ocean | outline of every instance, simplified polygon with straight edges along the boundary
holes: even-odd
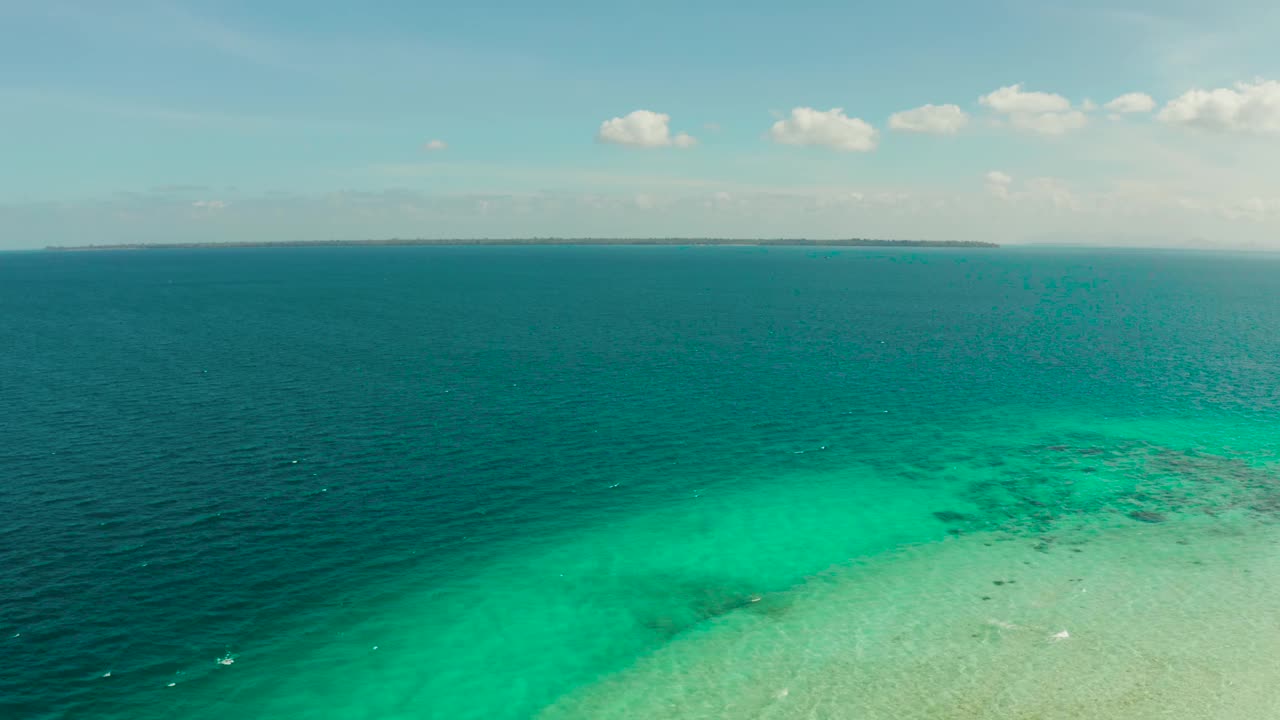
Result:
[[[1253,719],[1280,716],[1280,255],[1116,250],[676,247],[401,247],[0,253],[0,716],[8,720],[197,718],[440,719],[828,718]]]

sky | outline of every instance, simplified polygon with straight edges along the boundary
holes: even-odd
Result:
[[[1076,2],[907,0],[898,3],[707,0],[700,2],[328,2],[324,0],[0,0],[0,250],[83,244],[388,238],[619,237],[866,237],[1069,244],[1280,249],[1280,4],[1253,0]]]

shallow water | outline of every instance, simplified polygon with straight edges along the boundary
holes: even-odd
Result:
[[[0,447],[0,625],[7,643],[0,709],[14,717],[610,718],[693,717],[1253,718],[1275,716],[1280,620],[1280,479],[1274,440],[1280,348],[1280,265],[1273,258],[1164,253],[828,251],[640,248],[383,248],[0,256],[0,421],[11,441]]]

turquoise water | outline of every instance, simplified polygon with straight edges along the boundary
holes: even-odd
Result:
[[[1276,717],[1280,709],[1280,478],[1274,429],[1280,416],[1280,258],[1264,255],[1059,251],[912,251],[722,248],[354,248],[0,255],[0,671],[0,716],[19,718],[652,718],[1061,718]]]

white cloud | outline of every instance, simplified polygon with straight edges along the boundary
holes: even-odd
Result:
[[[1021,195],[1034,203],[1047,204],[1058,210],[1082,211],[1085,207],[1063,180],[1055,178],[1043,177],[1033,179],[1028,182],[1026,191]]]
[[[1280,198],[1264,198],[1255,196],[1246,198],[1232,199],[1220,202],[1216,210],[1218,215],[1229,220],[1247,220],[1257,223],[1263,223],[1280,219]]]
[[[1098,109],[1098,105],[1092,100],[1087,98],[1080,104],[1080,110],[1087,113],[1092,112]]]
[[[583,187],[553,192],[349,191],[315,194],[244,194],[234,198],[235,213],[193,209],[190,203],[146,192],[91,203],[0,203],[0,227],[20,223],[27,246],[66,243],[66,237],[88,233],[103,242],[171,242],[177,226],[188,241],[217,242],[232,236],[249,240],[385,237],[479,238],[543,236],[611,237],[623,226],[630,237],[847,237],[852,233],[869,237],[993,240],[999,242],[1073,242],[1117,245],[1280,248],[1280,185],[1241,174],[1248,167],[1233,161],[1218,174],[1197,171],[1185,176],[1164,165],[1149,177],[1078,182],[999,170],[975,173],[968,186],[922,188],[834,185],[778,186],[724,180],[700,187],[646,186]],[[1276,168],[1280,150],[1248,142],[1241,155]],[[1145,167],[1129,143],[1104,152],[1121,154],[1127,167]],[[1214,142],[1214,163],[1237,144]],[[1152,133],[1129,128],[1139,140]],[[14,247],[14,241],[0,238],[0,247]]]
[[[1017,113],[1043,113],[1060,112],[1068,110],[1071,104],[1065,97],[1055,94],[1040,92],[1023,92],[1021,83],[1003,87],[979,98],[980,104],[1000,113],[1008,114]]]
[[[1169,102],[1158,115],[1158,119],[1169,124],[1190,126],[1212,131],[1249,134],[1280,134],[1280,81],[1257,81],[1253,83],[1237,83],[1234,88],[1218,88],[1210,91],[1192,90]]]
[[[1274,208],[1280,207],[1280,203],[1272,202],[1256,197],[1250,197],[1221,203],[1216,209],[1217,213],[1222,217],[1229,220],[1250,220],[1254,222],[1261,222],[1266,221]]]
[[[1086,206],[1062,179],[1047,177],[1035,177],[1021,182],[1014,188],[1014,178],[1008,174],[996,169],[985,174],[985,187],[988,195],[1005,202],[1014,204],[1030,210],[1041,209],[1066,210],[1077,212],[1085,210]]]
[[[1011,176],[1001,171],[993,170],[985,174],[986,186],[988,193],[995,197],[1003,199],[1007,199],[1010,195],[1009,188],[1013,181]]]
[[[199,209],[216,210],[224,209],[230,204],[222,200],[199,200],[193,202],[192,206]]]
[[[968,123],[969,117],[961,108],[953,104],[939,105],[928,104],[914,109],[895,113],[889,117],[889,127],[895,130],[911,132],[948,135],[957,133]]]
[[[910,193],[900,192],[882,192],[876,193],[870,196],[869,200],[874,203],[882,205],[895,205],[903,203],[910,199]]]
[[[1044,113],[1014,113],[1009,116],[1010,123],[1015,129],[1045,135],[1060,135],[1072,130],[1084,127],[1089,122],[1087,117],[1082,111],[1075,110],[1061,113],[1048,112]]]
[[[623,117],[615,117],[602,123],[597,136],[597,141],[639,147],[690,147],[696,144],[696,139],[682,132],[672,136],[669,128],[670,116],[664,113],[658,113],[646,110],[636,110]]]
[[[730,209],[741,204],[735,197],[734,194],[726,191],[718,191],[713,193],[701,203],[704,208],[721,210]]]
[[[1089,118],[1080,110],[1072,110],[1070,100],[1058,94],[1023,91],[1021,83],[1000,88],[979,98],[980,104],[1008,117],[1009,125],[1020,131],[1046,135],[1059,135],[1086,126]],[[1083,106],[1087,111],[1093,108],[1093,104],[1089,102]]]
[[[876,148],[878,141],[878,131],[860,118],[848,118],[841,107],[822,112],[805,106],[792,109],[790,117],[777,122],[770,128],[770,137],[775,143],[791,145],[819,145],[852,152],[869,152]]]
[[[441,151],[448,148],[448,144],[440,139],[433,139],[423,145],[423,149],[427,151]]]
[[[1107,110],[1117,114],[1134,113],[1149,113],[1157,106],[1155,100],[1149,95],[1139,92],[1132,92],[1120,96],[1109,102],[1105,106]]]

